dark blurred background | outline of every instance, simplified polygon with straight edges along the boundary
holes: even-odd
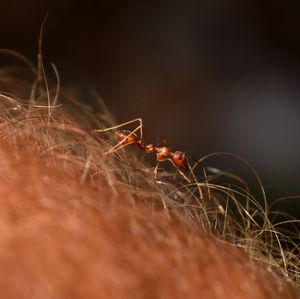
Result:
[[[210,0],[172,1],[70,1],[66,0],[38,1],[0,1],[0,7],[0,47],[15,49],[29,57],[32,61],[36,61],[38,33],[44,16],[49,12],[43,45],[45,61],[54,61],[60,73],[63,85],[74,85],[80,88],[95,88],[121,123],[139,116],[143,118],[146,126],[146,141],[153,142],[165,138],[174,149],[186,151],[197,159],[213,151],[226,151],[238,154],[250,163],[258,172],[266,188],[269,199],[285,196],[300,194],[300,158],[299,154],[300,146],[300,5],[293,1]],[[284,205],[289,212],[297,210],[300,200],[292,200]],[[220,157],[216,164],[229,169],[232,162],[225,163]]]

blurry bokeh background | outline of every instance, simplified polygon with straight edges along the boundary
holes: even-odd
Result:
[[[166,138],[173,149],[186,151],[195,158],[217,151],[226,151],[238,154],[250,163],[258,172],[266,188],[269,199],[290,195],[300,194],[300,134],[300,6],[295,2],[246,0],[134,1],[72,1],[68,0],[36,1],[1,1],[0,2],[0,47],[14,49],[28,56],[32,61],[36,61],[38,33],[45,14],[50,11],[43,42],[45,62],[54,61],[59,71],[63,85],[74,85],[80,88],[95,88],[121,123],[139,116],[143,118],[146,126],[146,141],[153,142]],[[290,212],[298,208],[300,199],[286,203],[286,209]],[[225,163],[221,158],[215,164],[230,170],[231,161]]]

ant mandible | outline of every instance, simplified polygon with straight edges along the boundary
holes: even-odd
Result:
[[[141,118],[138,118],[109,128],[93,130],[93,132],[105,132],[123,127],[130,124],[137,122],[139,123],[139,126],[132,131],[126,130],[117,130],[115,133],[115,137],[118,143],[109,150],[101,154],[104,155],[108,155],[113,153],[126,146],[131,144],[135,144],[144,151],[149,154],[156,154],[157,164],[154,170],[154,176],[156,180],[157,174],[159,163],[165,161],[170,161],[173,165],[185,179],[189,182],[190,181],[186,176],[179,168],[188,169],[188,161],[185,153],[180,151],[172,152],[170,147],[165,147],[166,140],[161,141],[158,145],[150,144],[145,143],[144,138],[144,127],[143,122]],[[140,138],[136,133],[138,130],[140,133]]]

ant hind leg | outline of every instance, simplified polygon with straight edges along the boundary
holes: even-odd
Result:
[[[186,183],[191,183],[191,181],[180,169],[172,160],[173,159],[168,159],[169,162],[170,160],[170,162],[174,167],[179,174],[188,182]]]
[[[138,131],[140,131],[140,139],[143,143],[144,138],[143,129],[143,122],[141,118],[137,118],[137,119],[132,120],[118,125],[103,129],[96,129],[92,131],[92,133],[105,132],[106,132],[120,128],[133,123],[135,122],[139,122],[139,126],[134,129],[134,130],[130,132],[130,134],[120,141],[110,149],[102,154],[104,156],[111,154],[128,145],[130,144],[123,142],[129,137],[134,134]]]
[[[117,129],[125,126],[135,122],[139,122],[139,126],[133,131],[135,132],[139,130],[140,130],[141,127],[143,127],[143,122],[141,118],[136,118],[136,119],[126,122],[122,123],[118,125],[113,126],[108,128],[102,129],[98,129],[92,130],[93,133],[100,132],[105,132]]]

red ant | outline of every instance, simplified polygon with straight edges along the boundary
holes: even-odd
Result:
[[[102,155],[107,155],[112,153],[126,146],[131,144],[135,144],[144,151],[149,154],[156,154],[157,164],[154,170],[154,176],[156,180],[157,174],[158,167],[160,162],[165,161],[170,161],[180,174],[189,182],[191,182],[179,168],[180,167],[184,169],[188,169],[188,161],[185,153],[178,151],[172,152],[170,147],[163,146],[166,144],[166,140],[161,141],[158,145],[150,144],[146,144],[144,140],[144,127],[143,122],[141,118],[135,119],[109,128],[93,130],[93,132],[104,132],[119,128],[130,124],[135,122],[139,122],[139,126],[132,131],[126,130],[116,130],[115,137],[118,143],[116,145],[106,152],[102,153]],[[135,133],[140,130],[140,137]]]

